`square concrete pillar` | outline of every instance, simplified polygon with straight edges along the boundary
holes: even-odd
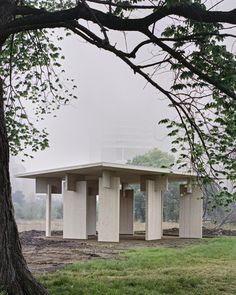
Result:
[[[75,191],[66,190],[64,185],[63,200],[63,237],[71,239],[87,239],[87,181],[77,181],[75,185]]]
[[[119,242],[120,213],[120,178],[115,176],[109,171],[105,171],[102,176],[99,180],[99,194],[98,217],[98,241],[107,242]]]
[[[46,204],[46,237],[50,237],[51,235],[51,217],[52,207],[51,209],[52,205],[52,187],[49,183],[47,186]]]
[[[96,195],[88,195],[87,198],[87,235],[96,235]]]
[[[162,193],[161,186],[158,186],[158,184],[157,180],[146,180],[146,235],[145,239],[148,240],[154,240],[161,239],[162,237]]]
[[[133,190],[124,190],[124,195],[122,191],[120,197],[120,234],[134,235],[133,234],[133,221],[134,201],[134,194]]]
[[[202,197],[202,189],[198,186],[192,186],[191,190],[189,190],[189,187],[185,185],[180,185],[180,200],[179,223],[179,236],[182,238],[202,238],[202,208],[203,204]]]

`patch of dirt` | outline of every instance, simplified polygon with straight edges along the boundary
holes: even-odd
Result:
[[[45,232],[41,231],[36,231],[32,230],[34,231],[29,231],[20,233],[20,237],[22,245],[24,256],[26,259],[29,267],[32,272],[53,271],[63,268],[65,265],[73,263],[80,261],[91,260],[89,259],[100,258],[106,259],[109,258],[113,258],[118,257],[119,251],[108,247],[97,247],[96,243],[91,244],[87,241],[75,240],[66,240],[62,239],[62,235],[58,237],[58,233],[54,233],[53,237],[47,238],[45,236]]]
[[[211,229],[204,227],[203,228],[203,237],[209,238],[208,237],[226,236],[236,236],[236,230],[226,230],[221,228],[217,229]],[[172,228],[170,229],[165,229],[163,230],[163,234],[167,236],[178,236],[179,234],[179,229],[177,228]]]
[[[172,229],[164,230],[164,235],[163,239],[154,241],[145,241],[145,237],[143,232],[138,232],[133,236],[121,236],[119,243],[105,243],[97,242],[97,237],[91,237],[87,240],[78,240],[62,239],[62,231],[53,232],[52,237],[46,239],[44,231],[27,231],[20,233],[20,237],[23,249],[23,252],[31,271],[34,272],[55,271],[62,268],[66,265],[73,263],[95,259],[120,259],[119,255],[121,252],[130,248],[141,247],[181,247],[194,244],[207,242],[209,240],[203,239],[180,239],[175,237],[178,236],[178,231],[177,227]],[[236,231],[217,230],[211,230],[203,228],[204,235],[208,237],[224,235],[236,235]]]

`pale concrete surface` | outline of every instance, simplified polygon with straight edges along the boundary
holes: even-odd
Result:
[[[104,188],[104,184],[107,186],[107,182],[103,180],[103,177],[99,178],[99,193],[98,228],[98,241],[109,242],[119,242],[119,237],[120,215],[120,177],[110,176],[110,187],[105,187]]]
[[[202,196],[202,192],[200,188],[196,186],[191,187],[192,193],[188,193],[189,188],[185,185],[180,185],[180,201],[179,224],[179,236],[182,238],[202,238],[202,209],[203,205]]]
[[[48,184],[47,187],[46,204],[46,237],[50,237],[51,235],[51,216],[52,212],[51,208],[52,204],[52,188],[51,184]]]
[[[15,176],[21,178],[38,178],[59,179],[57,178],[64,179],[66,174],[76,174],[81,177],[84,176],[86,179],[86,176],[90,175],[90,178],[96,179],[109,171],[117,174],[120,178],[122,183],[140,183],[140,176],[168,176],[168,181],[185,181],[190,178],[195,178],[198,176],[194,173],[190,173],[178,171],[174,171],[170,169],[166,168],[160,168],[139,166],[122,164],[99,162],[101,163],[96,163],[66,167],[59,168],[40,171],[24,173]]]
[[[152,240],[161,239],[162,237],[162,194],[161,187],[157,188],[154,180],[147,180],[146,183],[146,240]]]
[[[128,184],[136,183],[140,184],[140,189],[146,192],[146,240],[152,240],[161,239],[162,235],[162,194],[168,187],[168,183],[172,181],[188,184],[187,189],[187,195],[181,198],[180,211],[180,233],[181,237],[201,237],[202,213],[202,208],[201,193],[200,189],[192,187],[192,182],[196,178],[196,174],[183,172],[175,172],[169,169],[135,166],[101,162],[99,163],[73,166],[22,174],[17,177],[26,178],[36,178],[36,193],[47,193],[48,184],[51,188],[51,194],[56,193],[61,194],[61,183],[64,182],[64,224],[63,229],[65,238],[78,239],[87,239],[88,235],[94,235],[96,232],[96,195],[99,194],[98,222],[98,240],[106,242],[119,242],[119,233],[126,234],[133,234],[133,196],[123,200],[123,193]],[[51,202],[50,197],[47,197],[47,208],[46,221],[47,227],[46,234],[50,235],[51,219]],[[120,197],[121,183],[123,184],[122,191],[122,197]]]
[[[87,239],[87,181],[77,181],[76,184],[76,191],[69,191],[64,188],[63,203],[64,204],[63,209],[63,238],[80,239]]]

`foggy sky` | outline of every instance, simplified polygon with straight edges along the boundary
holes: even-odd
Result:
[[[78,100],[73,100],[70,105],[62,108],[57,114],[57,118],[49,117],[42,123],[42,127],[47,127],[49,134],[50,148],[42,152],[38,152],[34,155],[34,159],[26,159],[23,165],[27,171],[51,168],[83,163],[96,162],[101,160],[101,147],[109,138],[122,131],[116,126],[125,125],[130,132],[141,130],[137,137],[143,136],[144,146],[151,147],[157,147],[164,151],[169,151],[171,147],[170,141],[167,137],[167,130],[162,126],[158,126],[158,121],[168,116],[173,118],[176,114],[167,107],[168,101],[163,99],[163,96],[150,86],[145,87],[146,84],[144,80],[133,73],[127,65],[113,55],[93,47],[75,36],[67,39],[62,43],[63,52],[66,57],[64,67],[69,78],[74,78],[78,87]],[[235,7],[235,1],[231,0],[227,0],[221,5],[222,9],[231,9]],[[165,83],[165,77],[161,76],[161,83]]]

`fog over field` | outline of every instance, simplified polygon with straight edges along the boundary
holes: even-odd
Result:
[[[61,44],[66,59],[63,65],[69,78],[74,78],[78,87],[77,94],[79,99],[71,101],[70,105],[63,107],[56,113],[57,117],[49,116],[39,124],[43,127],[47,127],[49,134],[50,148],[34,155],[34,159],[26,159],[22,166],[19,157],[13,159],[11,172],[12,176],[17,173],[21,172],[100,161],[123,162],[151,148],[156,147],[169,153],[171,146],[170,141],[167,137],[167,131],[164,126],[159,126],[158,121],[166,117],[175,118],[175,112],[168,107],[168,101],[152,87],[146,84],[144,80],[136,75],[120,60],[111,54],[95,48],[76,37],[68,37]],[[31,181],[13,180],[13,190],[22,189],[28,193],[33,192],[33,185]],[[221,4],[222,8],[231,9],[235,6],[234,1],[228,0]],[[168,83],[165,73],[158,77],[163,84]],[[118,41],[125,43],[124,34],[119,34]],[[127,46],[130,46],[137,36],[133,35],[131,41]]]

